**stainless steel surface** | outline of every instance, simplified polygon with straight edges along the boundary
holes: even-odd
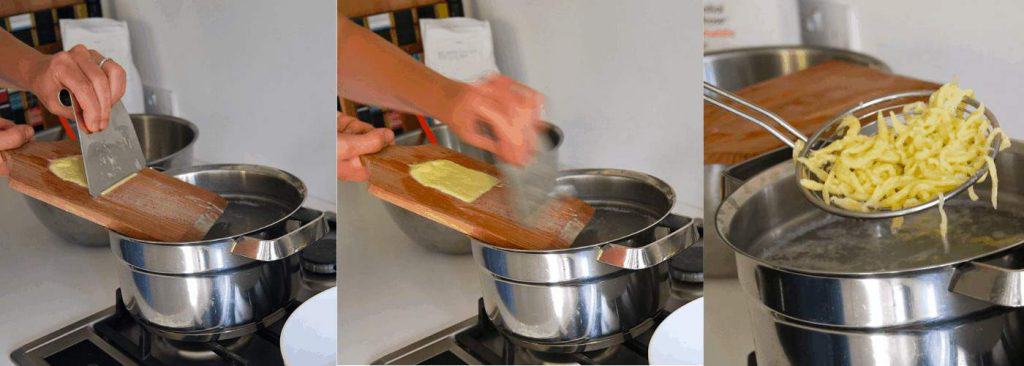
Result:
[[[130,117],[127,111],[121,102],[116,102],[111,107],[108,127],[102,131],[90,133],[86,129],[77,107],[74,107],[78,141],[80,143],[87,183],[90,194],[95,197],[99,196],[105,190],[145,167],[146,161]]]
[[[658,224],[672,230],[665,236],[638,247],[615,243],[606,244],[600,247],[600,253],[597,258],[599,262],[623,269],[634,270],[640,270],[654,267],[670,259],[682,251],[699,242],[700,235],[694,219],[684,217],[676,215],[669,215]]]
[[[554,193],[558,171],[558,151],[553,149],[551,142],[547,135],[542,133],[538,135],[534,158],[526,166],[520,167],[499,160],[496,164],[509,191],[515,217],[521,222],[527,222],[542,205],[549,200],[549,195]]]
[[[725,50],[706,53],[703,58],[704,80],[725,90],[734,91],[764,81],[800,71],[825,61],[838,60],[889,72],[889,67],[883,62],[871,56],[846,50],[809,46],[792,45],[794,46],[773,46]],[[705,206],[708,215],[707,226],[710,231],[716,231],[713,216],[722,199],[739,186],[730,187],[730,182],[723,182],[719,174],[731,167],[721,164],[705,165]],[[715,267],[725,275],[735,277],[735,269],[732,259],[732,251],[723,246],[717,250],[712,250],[706,255],[722,257],[714,259],[715,264],[721,262],[722,266]],[[717,237],[712,234],[713,240],[717,241]],[[776,165],[772,163],[768,167]]]
[[[302,208],[290,216],[294,221],[296,228],[290,228],[286,227],[273,234],[264,233],[264,236],[272,236],[268,238],[247,235],[237,238],[231,250],[232,254],[260,261],[274,261],[288,257],[298,252],[311,243],[323,237],[328,231],[325,212]]]
[[[765,47],[734,49],[706,53],[703,58],[704,80],[727,90],[736,90],[763,81],[799,71],[825,61],[836,60],[852,63],[888,72],[889,68],[885,63],[871,56],[846,50],[807,46],[771,46]]]
[[[806,148],[800,152],[799,157],[808,157],[814,150],[834,140],[839,132],[841,122],[845,116],[856,116],[864,127],[861,132],[874,133],[877,126],[875,125],[878,113],[885,115],[895,114],[898,118],[902,116],[902,107],[911,103],[927,101],[934,90],[921,90],[888,95],[864,102],[835,116],[810,137]],[[833,214],[862,219],[877,219],[898,217],[920,212],[938,205],[940,200],[938,197],[921,204],[896,210],[881,210],[865,212],[852,211],[826,203],[819,193],[812,192],[801,185],[801,190],[804,196],[817,206]],[[975,184],[984,175],[988,172],[987,165],[983,166],[958,187],[943,194],[946,199],[956,196]],[[981,103],[971,97],[964,97],[964,113],[969,114],[981,108]],[[812,174],[803,164],[796,164],[798,179],[813,179]],[[990,122],[993,129],[998,128],[999,124],[991,108],[984,108],[984,115]],[[995,159],[1000,150],[1001,139],[993,139],[989,157]]]
[[[620,335],[639,331],[661,309],[669,295],[668,265],[666,261],[699,240],[694,220],[669,213],[676,197],[670,187],[656,178],[628,170],[565,170],[558,179],[559,189],[572,193],[595,208],[594,218],[570,249],[539,251],[507,249],[472,240],[474,257],[481,267],[481,280],[487,314],[498,327],[527,347],[548,352],[572,352],[602,348],[614,344]]]
[[[198,127],[190,121],[173,116],[149,114],[132,114],[131,119],[137,135],[148,166],[161,171],[188,167],[192,164],[193,147],[199,136]]]
[[[299,256],[293,254],[310,243],[323,237],[329,229],[324,213],[300,207],[305,198],[305,187],[299,179],[288,173],[274,168],[252,165],[209,165],[169,171],[170,175],[221,195],[229,201],[229,205],[205,240],[187,243],[169,243],[138,240],[111,232],[111,247],[116,257],[122,261],[120,276],[122,295],[130,313],[151,329],[173,339],[194,340],[225,339],[244,335],[256,330],[257,324],[272,321],[279,317],[284,306],[295,297],[300,285]],[[246,242],[258,244],[246,249],[257,249],[248,253],[237,248]]]
[[[275,322],[285,315],[285,308],[296,296],[301,287],[298,256],[293,256],[282,260],[200,275],[171,275],[151,273],[127,267],[120,271],[120,287],[127,310],[141,323],[160,336],[171,339],[189,341],[204,341],[230,339],[254,333],[260,327]]]
[[[976,261],[956,267],[951,280],[950,291],[990,303],[1011,307],[1024,307],[1024,256],[1014,255],[999,257],[984,261]]]
[[[936,324],[925,327],[893,328],[881,330],[840,329],[815,327],[772,314],[769,310],[753,305],[751,312],[758,365],[786,366],[813,365],[857,366],[862,365],[961,365],[968,366],[1019,365],[1024,356],[1024,318],[1021,310],[999,309],[978,314],[954,321]]]
[[[695,276],[699,275],[702,281],[703,276],[704,236],[703,238],[704,226],[703,218],[694,218],[694,226],[698,234],[699,239],[693,244],[676,255],[669,260],[669,266],[674,278],[681,276],[685,276],[688,278],[687,282],[700,282],[695,280]]]
[[[515,281],[534,283],[557,283],[590,279],[618,272],[623,269],[608,258],[603,263],[600,259],[603,251],[613,245],[646,251],[651,255],[667,249],[678,251],[696,242],[696,228],[692,220],[670,212],[675,200],[675,195],[671,187],[655,177],[632,171],[612,169],[583,169],[562,171],[557,181],[560,189],[572,194],[595,208],[594,216],[580,234],[571,248],[559,250],[521,250],[494,246],[473,240],[474,259],[484,268],[490,271],[496,276]],[[657,246],[642,248],[653,242],[658,242]],[[657,241],[670,236],[673,240]],[[693,240],[680,246],[680,241]]]
[[[431,250],[451,254],[467,254],[471,252],[470,237],[412,212],[389,203],[384,203],[389,214],[403,232],[414,242]],[[497,159],[490,153],[476,148],[460,140],[447,125],[430,127],[440,145],[447,147],[482,161],[492,164],[497,164]],[[562,131],[555,125],[548,124],[548,139],[553,149],[543,155],[545,161],[558,161],[557,150],[562,141]],[[419,145],[425,143],[421,131],[414,131],[397,137],[395,141],[396,145]]]
[[[657,325],[663,318],[659,316],[653,319],[652,326],[644,327],[645,332],[635,332],[625,345],[620,341],[615,345],[597,350],[572,353],[538,351],[524,347],[492,328],[486,322],[482,327],[480,317],[472,317],[390,353],[370,363],[407,365],[418,364],[455,364],[459,362],[475,365],[486,364],[648,364],[646,349]],[[671,296],[662,312],[666,314],[699,297],[685,292],[683,297]],[[513,355],[510,360],[504,353],[511,351]]]
[[[161,338],[161,334],[148,330],[138,323],[119,304],[105,309],[25,344],[11,352],[11,361],[20,366],[83,365],[121,365],[125,366],[158,365],[222,366],[235,363],[256,366],[275,366],[283,364],[279,343],[286,311],[276,317],[277,321],[265,323],[261,332],[224,341],[210,342],[184,342]],[[304,287],[299,297],[300,302],[323,290]],[[143,332],[147,332],[157,337],[142,337]],[[95,350],[83,346],[92,344]]]
[[[192,165],[193,146],[198,136],[198,128],[189,121],[175,117],[158,115],[132,114],[131,118],[148,166],[158,170],[165,170],[186,167]],[[48,229],[67,241],[88,246],[109,246],[109,236],[106,229],[96,224],[28,196],[24,196],[34,214]],[[38,141],[57,141],[67,138],[62,128],[55,127],[37,133],[33,138]]]
[[[737,278],[734,253],[717,234],[715,223],[715,213],[722,200],[743,183],[734,177],[750,177],[791,157],[790,149],[781,149],[772,153],[774,160],[759,158],[730,167],[722,164],[705,166],[705,226],[712,234],[704,239],[704,260],[708,294],[705,300],[708,308],[717,310],[706,314],[705,360],[708,365],[745,365],[747,354],[753,350],[749,314],[745,306],[746,296],[741,289]],[[740,49],[711,52],[704,55],[704,80],[726,90],[733,91],[764,81],[799,71],[825,61],[840,60],[888,72],[890,68],[881,61],[870,56],[843,50],[801,46],[778,46]]]
[[[597,280],[575,283],[536,285],[513,282],[484,273],[481,278],[487,312],[496,326],[525,347],[548,352],[577,352],[601,349],[621,342],[626,335],[645,331],[670,295],[667,267],[663,265],[651,269],[640,271],[625,271]]]
[[[950,291],[958,279],[953,275],[986,266],[1009,266],[1021,252],[1015,249],[1024,239],[1024,220],[1019,219],[1023,177],[1016,167],[1024,163],[1024,148],[1013,147],[1001,154],[997,163],[1002,173],[1000,189],[1001,207],[996,211],[984,202],[972,202],[964,197],[949,201],[946,206],[951,218],[948,249],[938,233],[938,214],[933,210],[907,217],[904,226],[893,234],[887,222],[856,220],[833,216],[819,210],[800,198],[789,162],[784,162],[755,176],[724,201],[717,214],[718,233],[737,253],[737,267],[744,290],[756,300],[781,314],[813,324],[841,327],[883,327],[930,323],[957,318],[991,308],[994,304]],[[1002,300],[1012,304],[1019,282],[997,282],[986,287],[974,287],[977,297],[997,303]],[[1016,270],[1005,270],[1006,277],[976,276],[958,277],[976,286],[981,279],[1014,278]],[[982,183],[979,193],[986,196],[989,187]]]

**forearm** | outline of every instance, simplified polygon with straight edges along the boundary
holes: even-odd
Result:
[[[32,65],[37,65],[39,60],[46,57],[42,53],[23,43],[18,39],[6,31],[0,30],[0,71],[0,85],[7,87],[11,87],[23,90],[28,90],[30,85],[30,79],[33,74]]]
[[[346,18],[340,18],[339,22],[338,37],[338,88],[343,97],[359,102],[406,112],[443,118],[451,113],[450,103],[464,86],[462,83],[449,79],[431,70],[398,48],[366,29],[357,25]]]

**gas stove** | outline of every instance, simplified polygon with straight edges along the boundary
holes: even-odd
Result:
[[[294,301],[286,307],[286,314],[274,323],[252,334],[224,341],[208,342],[181,342],[165,339],[145,330],[129,313],[125,307],[119,289],[115,295],[115,305],[21,347],[11,354],[11,359],[19,366],[193,366],[284,366],[279,342],[283,326],[288,317],[303,301],[336,284],[334,257],[336,220],[333,213],[329,213],[328,220],[330,231],[324,238],[306,247],[311,251],[302,256],[302,288]]]
[[[654,320],[654,326],[643,333],[620,344],[594,351],[573,353],[549,353],[530,350],[517,345],[502,335],[501,331],[492,323],[484,310],[483,299],[478,299],[478,314],[422,340],[376,360],[372,364],[458,365],[481,364],[498,365],[521,364],[567,364],[590,365],[606,364],[633,365],[649,364],[647,357],[647,347],[657,326],[672,311],[702,295],[702,286],[698,283],[685,284],[681,287],[674,283],[672,295],[661,313]]]

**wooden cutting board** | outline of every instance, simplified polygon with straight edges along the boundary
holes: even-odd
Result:
[[[80,154],[79,144],[74,141],[67,140],[56,142],[31,142],[15,150],[1,152],[10,169],[10,188],[130,237],[147,240],[177,242],[201,240],[225,209],[227,201],[218,195],[149,168],[142,170],[134,177],[100,197],[92,197],[87,188],[59,178],[49,170],[49,161],[56,159]]]
[[[862,102],[885,95],[899,92],[938,88],[939,84],[914,79],[840,61],[829,61],[792,74],[772,79],[738,90],[733,93],[777,114],[807,135],[812,134],[831,118],[845,110]],[[736,164],[785,145],[761,127],[705,102],[704,113],[704,152],[705,164]]]
[[[567,248],[592,217],[595,209],[578,199],[569,197],[550,200],[538,211],[538,215],[530,220],[535,225],[525,225],[516,220],[509,202],[509,191],[501,183],[472,202],[468,203],[437,190],[420,184],[409,175],[410,166],[419,163],[442,159],[500,178],[500,172],[496,167],[450,149],[436,145],[391,146],[378,153],[361,158],[370,172],[368,191],[377,197],[435,221],[486,243],[504,247],[537,250]]]

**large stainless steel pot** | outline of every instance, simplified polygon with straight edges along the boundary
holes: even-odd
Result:
[[[219,194],[229,201],[227,209],[204,240],[184,243],[154,242],[130,238],[111,231],[110,243],[115,256],[121,260],[120,277],[121,291],[127,310],[149,329],[171,339],[197,341],[233,338],[248,334],[280,318],[300,287],[299,256],[295,254],[309,244],[323,237],[329,229],[324,213],[301,207],[307,193],[304,184],[295,176],[277,169],[253,165],[208,165],[167,171],[177,178]]]
[[[165,170],[190,166],[192,162],[193,146],[198,137],[198,129],[193,123],[180,118],[162,115],[132,114],[131,118],[148,165],[158,170]],[[29,207],[46,228],[68,242],[89,246],[105,246],[110,243],[106,228],[25,195]],[[35,135],[35,139],[41,141],[58,141],[64,139],[65,135],[62,128],[58,127],[42,131]]]
[[[828,365],[843,366],[881,365],[903,366],[932,365],[984,366],[997,365],[1019,365],[1024,358],[1024,310],[995,309],[953,321],[939,323],[925,327],[900,327],[880,329],[849,329],[813,326],[785,317],[780,317],[763,307],[751,309],[752,328],[756,346],[757,365],[778,366]]]
[[[470,238],[463,234],[410,211],[386,202],[385,203],[386,210],[402,231],[414,242],[428,249],[449,254],[466,254],[471,253]],[[441,145],[488,163],[495,164],[497,159],[490,153],[476,148],[460,140],[448,126],[443,125],[430,128]],[[562,141],[562,131],[556,126],[546,123],[551,151],[544,155],[544,158],[557,160],[557,150]],[[396,145],[416,145],[427,143],[422,135],[422,131],[417,130],[397,137],[395,141]]]
[[[648,329],[669,295],[667,260],[698,241],[699,234],[692,219],[669,213],[675,201],[674,192],[667,184],[651,176],[631,171],[591,169],[562,171],[558,180],[559,189],[572,193],[596,209],[594,216],[570,249],[541,251],[507,249],[472,240],[473,256],[480,266],[485,308],[492,321],[513,340],[532,349],[551,352],[569,352],[598,349],[619,343]]]
[[[1021,328],[1019,310],[1006,307],[1024,307],[1024,247],[1024,220],[1020,216],[1024,191],[1024,150],[1019,143],[998,156],[1000,210],[993,210],[987,201],[971,202],[964,196],[947,201],[951,221],[948,248],[938,234],[938,214],[933,210],[907,217],[904,227],[894,232],[888,220],[859,221],[831,216],[803,199],[793,177],[792,162],[786,161],[757,174],[744,182],[735,178],[728,181],[729,185],[743,184],[722,203],[716,215],[719,235],[735,252],[738,275],[744,292],[750,297],[751,316],[757,328],[754,333],[759,364],[780,365],[800,364],[810,356],[796,351],[796,347],[812,348],[821,343],[846,347],[831,359],[835,365],[862,364],[850,361],[883,357],[891,349],[914,353],[915,347],[926,346],[935,356],[918,355],[914,360],[970,360],[961,364],[994,364],[985,355],[1003,353],[1019,354],[1020,348],[1006,349],[1005,339],[977,338],[974,345],[963,345],[972,330],[977,336],[998,334],[998,328],[1008,331],[1003,335],[1019,341]],[[776,161],[783,152],[773,152],[760,158]],[[989,186],[980,184],[979,194],[987,197]],[[999,317],[1003,323],[992,326],[991,317]]]

